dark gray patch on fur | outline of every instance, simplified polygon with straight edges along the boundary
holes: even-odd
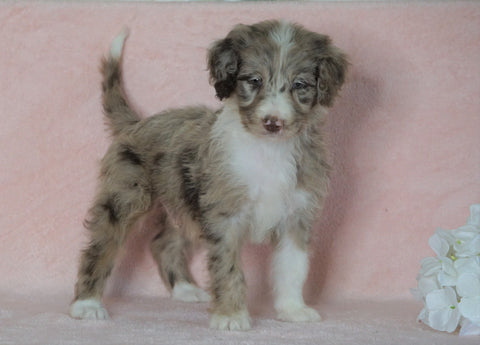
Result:
[[[216,91],[216,96],[221,100],[225,99],[223,98],[228,98],[235,88],[236,86],[236,80],[233,78],[228,78],[228,79],[221,81],[215,82],[214,87]]]
[[[153,163],[155,166],[160,165],[164,158],[165,158],[165,154],[164,152],[160,152],[158,153],[154,156]]]
[[[86,278],[82,284],[82,294],[87,296],[93,293],[97,288],[100,283],[105,281],[111,273],[114,265],[110,265],[102,267],[100,263],[101,258],[105,253],[105,247],[102,243],[94,242],[90,244],[90,246],[83,251],[83,257],[82,264],[80,268],[80,274]]]
[[[117,84],[121,83],[121,69],[117,68],[119,62],[110,60],[107,60],[102,62],[103,70],[104,74],[105,72],[105,77],[102,83],[102,89],[105,93],[108,89],[112,89]]]
[[[194,180],[194,177],[191,170],[191,164],[197,160],[197,153],[198,153],[196,148],[187,148],[180,154],[179,159],[180,174],[182,179],[182,184],[181,186],[184,202],[191,212],[193,217],[196,219],[198,219],[201,213],[199,202],[200,189],[199,182]]]
[[[116,204],[115,203],[115,195],[112,195],[103,205],[102,203],[102,207],[108,214],[109,220],[112,225],[117,224],[119,220],[119,217]]]
[[[240,58],[236,48],[232,39],[228,38],[217,41],[210,49],[208,55],[208,67],[210,71],[210,78],[215,88],[217,97],[221,100],[229,97],[236,87],[236,79],[240,62]]]
[[[213,295],[215,300],[217,301],[221,300],[222,295],[222,291],[220,286],[215,286],[213,289]]]
[[[173,271],[169,271],[171,272],[168,272],[168,282],[171,288],[173,288],[175,284],[176,280],[176,277],[174,272]]]
[[[232,212],[221,211],[223,212],[219,212],[218,215],[220,217],[226,218],[230,218],[232,216]]]
[[[222,241],[222,237],[215,233],[206,229],[204,229],[202,234],[202,238],[203,238],[208,242],[211,244],[217,245],[218,244]]]
[[[220,261],[220,256],[216,255],[211,255],[209,261],[209,265],[213,267],[213,266],[217,265]]]
[[[126,145],[122,145],[122,148],[119,154],[121,158],[122,159],[134,165],[142,165],[143,161],[140,155],[135,152],[134,151],[130,146]]]
[[[312,105],[314,99],[315,98],[310,95],[299,95],[298,97],[298,101],[302,104],[308,105]]]
[[[152,242],[154,242],[162,238],[163,237],[165,232],[164,231],[160,231],[152,240]]]
[[[90,293],[95,290],[95,288],[98,282],[98,280],[97,278],[89,277],[89,278],[85,283],[85,291],[86,293]]]
[[[94,274],[97,262],[99,257],[100,257],[101,245],[97,244],[92,244],[85,252],[87,259],[87,263],[86,261],[84,271],[83,273],[89,276],[91,276]]]

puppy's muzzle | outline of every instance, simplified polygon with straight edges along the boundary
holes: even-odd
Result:
[[[263,125],[266,130],[271,133],[277,133],[281,131],[283,129],[284,125],[284,120],[281,120],[277,118],[279,117],[267,115],[263,120]]]

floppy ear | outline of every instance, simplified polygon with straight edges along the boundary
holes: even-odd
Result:
[[[239,55],[234,46],[234,41],[230,38],[225,38],[214,43],[208,51],[208,68],[210,72],[210,81],[214,86],[216,91],[217,97],[221,100],[225,98],[228,98],[235,89],[240,60]]]
[[[329,39],[325,40],[322,40],[323,49],[318,58],[317,73],[318,73],[317,86],[318,102],[322,105],[328,107],[332,105],[335,97],[343,84],[345,80],[347,69],[349,64],[346,55],[339,49],[331,44],[330,44]]]

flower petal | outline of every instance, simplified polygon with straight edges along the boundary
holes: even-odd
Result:
[[[440,288],[439,284],[436,278],[434,277],[423,277],[419,279],[418,284],[418,288],[422,293],[424,298],[428,293],[429,293],[434,290],[436,290]]]
[[[472,256],[480,254],[480,229],[475,226],[467,224],[457,229],[452,231],[455,237],[453,245],[454,250],[457,256],[461,257]]]
[[[448,287],[455,286],[457,283],[457,279],[456,275],[452,276],[443,271],[442,271],[438,274],[437,279],[441,286]]]
[[[472,272],[465,272],[460,275],[457,280],[456,290],[459,296],[466,297],[471,297],[480,296],[480,275]]]
[[[480,325],[473,323],[469,320],[468,319],[464,319],[464,322],[463,320],[459,335],[462,336],[480,335]]]
[[[475,296],[477,297],[463,297],[460,302],[459,305],[459,309],[462,316],[476,324],[480,324],[480,296]]]
[[[475,273],[480,274],[480,258],[479,256],[475,256],[473,257],[461,258],[457,259],[454,263],[454,266],[457,272],[457,276],[467,272]]]
[[[443,257],[439,257],[440,261],[441,259],[442,269],[443,271],[450,275],[456,276],[457,274],[453,261],[449,258]]]
[[[440,257],[438,258],[442,266],[440,272],[439,272],[437,277],[439,282],[441,286],[455,286],[457,281],[457,272],[454,265],[452,260],[448,258],[444,257]]]
[[[452,287],[446,287],[446,288],[434,290],[429,293],[426,297],[426,302],[425,304],[428,311],[437,310],[441,310],[445,309],[450,308],[451,305],[456,306],[457,304],[456,294]]]
[[[477,234],[477,235],[473,237],[469,240],[463,241],[459,241],[459,244],[455,244],[454,247],[455,252],[457,257],[469,257],[473,256],[480,255],[480,234]]]
[[[449,251],[450,251],[450,245],[446,239],[439,234],[438,230],[433,236],[432,235],[428,241],[428,242],[433,251],[435,252],[437,256],[447,256]]]
[[[440,271],[442,266],[440,260],[437,258],[431,257],[427,257],[421,260],[421,266],[420,275],[426,276],[435,275]]]
[[[434,329],[441,331],[445,331],[450,333],[456,330],[458,326],[460,318],[460,313],[458,312],[458,308],[454,308],[456,309],[452,309],[438,310],[429,312],[428,317],[428,325]]]
[[[461,317],[457,302],[456,292],[450,287],[446,287],[446,288],[435,290],[429,293],[426,297],[425,310],[426,308],[426,324],[437,330],[451,332],[455,331],[458,326]]]

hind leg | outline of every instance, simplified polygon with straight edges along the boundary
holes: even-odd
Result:
[[[70,315],[75,318],[84,319],[107,319],[109,315],[101,303],[103,291],[107,280],[113,268],[116,256],[128,233],[139,217],[147,212],[151,203],[151,196],[142,168],[130,160],[125,160],[125,154],[113,147],[105,157],[103,163],[101,185],[93,206],[89,212],[89,217],[85,224],[86,228],[90,231],[90,242],[87,248],[82,252],[77,281],[75,288],[75,297],[70,309]]]
[[[88,247],[83,251],[78,274],[78,279],[75,288],[75,298],[70,310],[70,315],[75,318],[84,319],[108,319],[108,313],[102,305],[101,300],[106,281],[112,270],[120,242],[124,239],[117,239],[111,234],[102,236],[95,232]]]
[[[113,196],[106,201],[101,199],[96,203],[91,212],[94,216],[86,224],[91,232],[91,239],[89,244],[82,254],[78,274],[78,279],[75,288],[75,298],[70,310],[70,315],[75,318],[84,319],[107,319],[109,315],[101,303],[103,291],[107,280],[113,268],[116,256],[130,229],[138,218],[139,214],[124,214],[119,210],[122,208],[120,199],[115,201]],[[132,207],[132,202],[129,202]]]
[[[189,302],[208,302],[210,299],[210,295],[196,285],[188,267],[188,255],[190,244],[188,240],[183,237],[179,229],[175,227],[169,219],[165,216],[162,230],[153,240],[151,246],[152,254],[158,266],[159,272],[162,279],[172,293],[172,298],[178,300]]]

